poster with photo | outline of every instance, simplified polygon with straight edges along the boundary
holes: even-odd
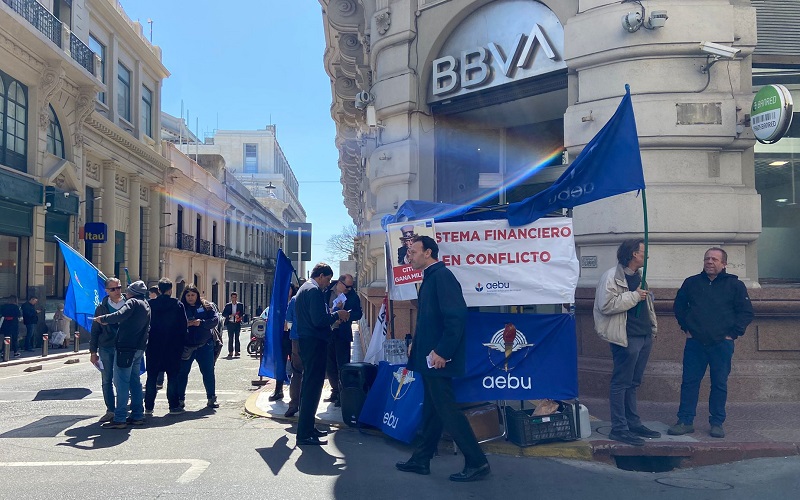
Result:
[[[422,270],[416,271],[410,266],[407,254],[408,249],[411,245],[414,238],[418,236],[427,236],[436,239],[433,218],[420,220],[389,224],[387,230],[388,246],[394,285],[400,285],[421,282],[423,275]]]

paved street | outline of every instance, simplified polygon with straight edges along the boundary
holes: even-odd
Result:
[[[163,393],[158,394],[155,415],[146,426],[119,430],[100,429],[97,419],[103,412],[99,372],[81,355],[79,363],[67,365],[64,358],[45,362],[41,371],[24,373],[25,365],[0,367],[0,498],[16,499],[89,498],[205,498],[229,496],[290,499],[355,498],[536,498],[560,496],[594,499],[650,498],[667,499],[705,498],[749,499],[769,491],[777,498],[791,498],[800,486],[798,457],[759,460],[659,474],[628,472],[596,463],[502,456],[490,456],[494,474],[486,481],[470,484],[452,484],[446,477],[462,465],[461,456],[441,456],[432,463],[432,476],[418,476],[394,471],[394,461],[408,457],[408,448],[389,440],[347,428],[336,431],[327,447],[295,449],[291,425],[262,418],[249,418],[241,412],[246,398],[255,390],[250,383],[257,371],[257,360],[247,357],[232,360],[220,359],[217,365],[219,410],[204,410],[205,397],[197,370],[191,374],[186,415],[168,417]]]

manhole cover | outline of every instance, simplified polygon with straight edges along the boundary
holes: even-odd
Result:
[[[657,483],[678,488],[700,490],[726,490],[734,488],[730,484],[713,481],[699,479],[681,478],[660,478],[656,480]]]

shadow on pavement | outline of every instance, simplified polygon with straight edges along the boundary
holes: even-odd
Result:
[[[52,438],[57,436],[79,422],[94,417],[90,415],[58,415],[56,416],[46,416],[17,429],[6,432],[0,435],[0,438],[36,438],[45,437]]]
[[[289,445],[289,438],[286,436],[282,436],[269,448],[260,448],[255,449],[276,477],[280,471],[289,460],[293,450]]]
[[[79,400],[89,396],[93,392],[87,388],[58,388],[56,389],[39,390],[33,400],[34,401],[57,400],[67,401],[65,400]]]

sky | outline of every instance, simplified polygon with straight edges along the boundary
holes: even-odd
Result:
[[[323,58],[325,46],[321,7],[317,0],[240,0],[226,2],[203,0],[120,0],[130,20],[142,22],[145,37],[150,38],[148,19],[152,19],[152,43],[162,48],[162,62],[172,75],[163,82],[162,111],[181,117],[181,101],[189,113],[188,125],[195,133],[196,119],[200,119],[198,137],[210,136],[214,129],[257,130],[271,123],[276,125],[278,141],[299,182],[300,201],[307,213],[307,222],[312,223],[312,255],[307,270],[320,261],[328,261],[338,276],[338,262],[326,250],[327,239],[352,221],[344,207],[335,139],[335,125],[330,113],[332,98],[330,80],[324,69]]]

